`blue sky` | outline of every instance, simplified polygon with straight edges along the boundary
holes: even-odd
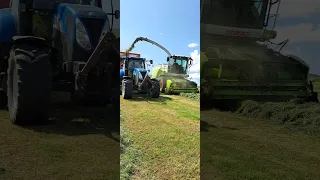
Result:
[[[171,54],[190,56],[194,59],[194,64],[190,71],[190,75],[195,82],[199,83],[199,73],[200,69],[199,65],[200,55],[199,57],[200,26],[200,0],[164,0],[160,1],[152,0],[120,0],[120,10],[121,14],[120,19],[120,30],[121,50],[123,51],[128,48],[137,37],[145,37],[157,42],[163,46],[171,52]],[[163,63],[166,63],[167,54],[159,48],[146,42],[138,42],[135,47],[131,52],[136,53],[140,53],[142,57],[153,60],[155,65]]]
[[[310,72],[314,74],[320,74],[320,13],[320,0],[282,0],[279,12],[279,20],[278,18],[276,29],[278,33],[278,36],[275,41],[278,42],[288,39],[290,40],[287,46],[284,48],[283,53],[293,54],[299,57],[305,61],[310,67]]]

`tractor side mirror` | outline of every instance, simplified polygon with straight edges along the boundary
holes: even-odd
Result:
[[[167,57],[167,62],[169,62],[169,57]]]
[[[150,60],[150,64],[153,64],[153,60]]]
[[[146,71],[150,72],[150,70],[148,70]]]
[[[119,19],[120,17],[120,12],[121,11],[117,10],[115,12],[115,19]]]

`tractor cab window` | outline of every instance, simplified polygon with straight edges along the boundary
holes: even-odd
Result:
[[[133,70],[135,68],[140,68],[145,69],[144,65],[144,61],[140,60],[130,60],[129,62],[129,66],[128,66],[130,70]]]

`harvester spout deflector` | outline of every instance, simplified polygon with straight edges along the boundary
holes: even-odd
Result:
[[[157,46],[158,47],[164,51],[165,51],[170,58],[171,54],[166,48],[165,48],[161,45],[154,41],[144,37],[140,37],[136,38],[136,39],[126,51],[128,53],[134,49],[134,46],[137,42],[141,41],[145,41]]]

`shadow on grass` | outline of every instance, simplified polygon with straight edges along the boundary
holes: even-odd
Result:
[[[51,107],[51,112],[50,117],[49,124],[41,126],[24,126],[24,127],[38,132],[45,133],[50,133],[66,135],[71,136],[86,135],[91,134],[103,134],[108,137],[118,142],[119,142],[120,128],[120,119],[119,108],[114,109],[113,107],[102,107],[104,108],[82,106],[76,105],[70,102],[61,102],[57,103],[53,103]],[[112,134],[116,134],[116,137]]]
[[[168,97],[161,96],[161,95],[157,98],[152,98],[149,96],[145,94],[134,94],[132,98],[133,99],[127,99],[130,101],[135,101],[140,102],[138,101],[153,102],[159,102],[164,103],[169,100],[172,100],[172,98]]]
[[[203,131],[208,132],[210,128],[214,128],[218,129],[218,128],[230,130],[240,130],[237,128],[226,126],[219,126],[211,124],[208,123],[208,122],[200,120],[200,131]]]
[[[217,126],[209,124],[208,122],[201,120],[200,121],[200,131],[209,131],[210,128],[219,128]]]

